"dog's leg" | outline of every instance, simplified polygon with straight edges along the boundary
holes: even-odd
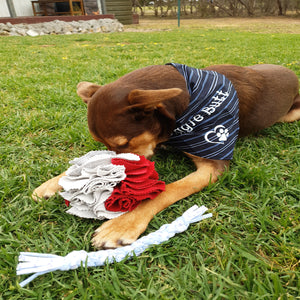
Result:
[[[32,198],[37,201],[42,198],[48,199],[49,198],[62,189],[62,188],[58,183],[60,178],[64,176],[65,176],[65,172],[47,181],[41,185],[33,191]]]
[[[92,241],[93,245],[97,248],[114,248],[129,244],[135,241],[139,236],[147,227],[153,216],[165,208],[179,200],[199,191],[205,187],[210,183],[217,181],[217,177],[222,174],[225,168],[229,165],[229,161],[221,161],[192,157],[196,165],[197,170],[180,180],[166,186],[166,190],[153,200],[145,200],[136,208],[132,211],[114,219],[108,221],[103,224],[96,231]]]
[[[293,104],[291,108],[287,114],[281,118],[280,119],[278,122],[293,122],[300,119],[300,95],[297,95]]]

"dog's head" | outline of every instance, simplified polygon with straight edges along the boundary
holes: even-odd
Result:
[[[167,140],[174,128],[176,118],[181,115],[188,105],[189,99],[189,95],[183,78],[172,66],[153,66],[131,72],[112,83],[102,86],[86,82],[79,83],[77,89],[78,94],[88,106],[88,123],[89,129],[94,139],[103,143],[110,149],[118,153],[123,152],[131,152],[148,157],[152,156],[157,145]]]

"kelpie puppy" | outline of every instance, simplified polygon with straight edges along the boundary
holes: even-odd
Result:
[[[87,104],[89,129],[94,139],[106,145],[108,149],[118,152],[131,152],[150,157],[158,144],[167,143],[185,152],[195,163],[197,170],[180,180],[166,186],[166,190],[153,200],[142,202],[136,209],[117,218],[104,223],[97,229],[93,239],[94,246],[98,248],[113,248],[132,243],[143,232],[154,215],[175,202],[203,189],[211,182],[215,182],[229,164],[237,137],[252,134],[277,122],[290,122],[300,119],[300,107],[299,84],[297,76],[290,70],[281,66],[271,65],[258,65],[247,67],[228,65],[219,65],[201,69],[197,69],[178,64],[150,66],[132,72],[107,85],[101,86],[86,82],[78,83],[78,94]],[[39,186],[33,193],[34,199],[47,198],[55,194],[60,188],[58,181],[62,174]]]

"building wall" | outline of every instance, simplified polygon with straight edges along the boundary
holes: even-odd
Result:
[[[98,12],[99,12],[98,3],[97,5],[97,0],[83,0],[85,12],[85,14],[90,15],[94,13],[94,14]]]
[[[31,0],[13,0],[14,5],[17,17],[18,16],[33,16],[33,14]],[[83,0],[84,4],[85,12],[86,14],[91,15],[98,12],[99,10],[100,5],[97,5],[101,3],[100,2],[99,0]],[[7,5],[6,0],[0,0],[0,17],[10,17],[10,14]]]
[[[17,16],[32,16],[33,14],[31,1],[29,0],[12,0],[14,1],[14,5],[16,12]]]
[[[106,13],[110,14],[114,14],[116,19],[123,24],[131,24],[133,23],[132,14],[132,4],[131,0],[107,0],[105,1],[106,9]]]
[[[14,5],[17,17],[18,16],[33,16],[33,14],[31,2],[30,0],[13,0]],[[0,0],[1,3],[0,8],[0,17],[10,17],[10,14],[7,5],[6,0]]]
[[[0,10],[0,17],[10,17],[10,14],[5,0],[3,0],[1,1]]]

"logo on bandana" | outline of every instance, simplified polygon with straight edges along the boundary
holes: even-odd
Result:
[[[204,137],[207,142],[217,144],[224,144],[224,142],[226,142],[229,136],[229,132],[227,128],[226,128],[222,125],[218,125],[212,130],[207,132]]]

